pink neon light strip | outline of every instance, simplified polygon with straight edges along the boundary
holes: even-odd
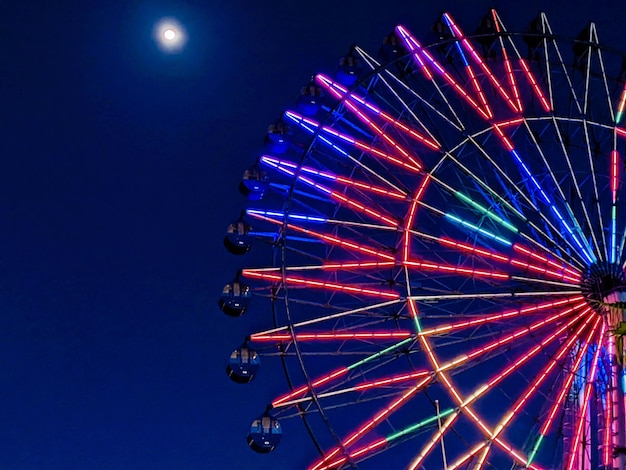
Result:
[[[421,134],[400,121],[400,120],[383,111],[360,96],[351,92],[343,86],[337,83],[328,77],[322,74],[318,74],[317,76],[325,85],[334,89],[343,100],[346,97],[358,103],[382,118],[386,121],[434,150],[438,150],[440,148],[440,144]]]
[[[505,280],[510,278],[510,275],[503,273],[476,269],[464,268],[457,266],[438,264],[426,261],[405,261],[403,265],[410,267],[433,271],[438,271],[451,273],[471,276],[486,277]]]
[[[509,105],[515,113],[521,111],[511,99],[501,84],[480,56],[461,30],[456,24],[449,13],[443,13],[447,18],[450,27],[453,33],[460,41],[464,48],[468,51],[470,55],[483,71],[489,79],[496,89]]]
[[[611,153],[612,164],[611,181],[612,201],[615,205],[617,197],[618,177],[618,166],[619,154],[615,149]]]
[[[612,390],[608,389],[605,396],[605,426],[603,438],[603,464],[608,467],[612,462],[611,450],[613,433],[612,424],[612,416],[614,407]],[[612,370],[614,353],[614,338],[612,334],[605,336],[607,345],[606,349],[608,350],[608,366],[609,370]]]
[[[583,397],[583,403],[581,408],[576,431],[575,438],[572,443],[567,470],[572,470],[576,461],[576,451],[581,440],[583,427],[586,422],[585,416],[589,403],[589,398],[594,386],[597,369],[598,358],[601,350],[600,345],[605,332],[605,323],[604,321],[599,338],[595,345],[597,346],[592,361],[592,367],[588,376]]]
[[[558,411],[561,409],[561,405],[573,381],[576,371],[579,367],[582,360],[586,352],[586,349],[592,336],[597,330],[598,323],[601,321],[601,317],[598,316],[593,326],[593,328],[590,332],[576,358],[573,366],[567,378],[563,384],[557,398],[553,404],[549,414],[540,430],[540,433],[543,437],[547,435],[553,423]]]
[[[339,333],[296,333],[295,340],[300,341],[329,341],[338,340],[342,341],[347,340],[376,340],[405,339],[411,337],[412,333],[408,331],[400,331],[396,332],[361,332]],[[271,342],[282,341],[291,341],[295,338],[291,334],[285,333],[270,333],[268,334],[254,334],[250,336],[250,341],[267,341]]]
[[[350,250],[354,250],[359,252],[364,253],[388,260],[394,260],[394,256],[379,251],[372,248],[357,244],[340,238],[325,234],[309,229],[292,224],[286,224],[287,228],[298,232],[307,234],[330,243]],[[249,213],[249,215],[255,218],[263,220],[279,225],[284,225],[283,221],[274,219],[257,213]]]
[[[404,27],[398,25],[395,29],[397,33],[399,33],[401,38],[407,47],[411,52],[414,59],[418,67],[424,74],[429,80],[433,81],[433,76],[429,69],[422,59],[417,50],[421,49],[421,46],[417,42]]]
[[[304,385],[300,387],[287,394],[277,398],[271,403],[274,407],[278,406],[283,403],[291,400],[295,398],[304,394],[309,389],[308,385]],[[312,388],[317,387],[334,379],[341,376],[345,375],[350,369],[343,367],[327,375],[317,379],[310,383]]]
[[[551,112],[551,106],[529,67],[527,63],[523,58],[519,58],[519,62],[524,72],[543,108],[547,112]]]
[[[385,408],[381,410],[372,418],[345,439],[343,443],[344,448],[349,446],[378,424],[409,399],[431,380],[430,377],[422,380],[408,390],[401,396],[393,401]],[[344,457],[337,461],[332,462],[332,465],[327,463],[333,458],[338,455],[341,449],[337,447],[328,452],[321,460],[311,466],[309,470],[316,470],[329,469],[346,461],[348,457]]]
[[[507,51],[501,38],[500,37],[501,50],[502,52],[508,79],[510,87],[513,91],[513,95],[518,109],[521,113],[523,111],[523,107],[520,96],[519,91],[512,68],[512,67]],[[497,33],[501,33],[501,30],[498,18],[495,10],[492,8],[492,15]]]
[[[333,136],[352,145],[358,149],[368,153],[373,156],[378,157],[395,164],[401,166],[414,172],[419,172],[421,167],[418,165],[408,163],[384,152],[372,146],[355,139],[347,134],[341,133],[328,126],[321,126],[315,121],[300,115],[292,111],[286,111],[285,114],[292,119],[308,126],[321,129],[322,132]]]
[[[393,299],[401,298],[399,294],[391,292],[353,286],[335,283],[295,277],[289,276],[285,276],[284,281],[288,284],[340,291],[355,294],[361,294],[377,296]],[[241,275],[248,277],[279,282],[283,280],[283,276],[279,275],[244,269]]]
[[[402,26],[397,26],[396,29],[399,33],[405,44],[415,57],[419,55],[427,60],[452,88],[457,92],[459,96],[466,100],[485,120],[490,120],[491,116],[484,110],[477,103],[467,92],[437,61],[428,51],[424,49],[418,41],[409,33],[407,29]],[[434,77],[429,73],[425,67],[420,67],[430,81],[434,81]],[[423,62],[420,60],[416,60],[418,63]]]
[[[575,302],[579,302],[584,299],[582,296],[574,296],[559,301],[547,302],[522,308],[505,311],[501,313],[487,315],[478,319],[462,321],[434,328],[424,329],[418,334],[428,336],[454,330],[455,331],[465,328],[472,327],[491,322],[511,318],[518,316],[533,314],[544,310],[563,306]],[[585,302],[578,304],[578,307],[585,305]]]
[[[418,168],[423,167],[413,156],[392,138],[379,126],[365,114],[359,110],[357,106],[352,101],[344,100],[343,104],[354,113],[357,117],[380,137],[396,150],[400,154],[413,165]],[[321,78],[318,74],[315,79],[319,83],[338,99],[340,100],[344,97],[341,93],[332,87]]]

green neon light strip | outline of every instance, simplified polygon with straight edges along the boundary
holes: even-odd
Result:
[[[456,190],[455,196],[497,223],[498,223],[507,229],[517,234],[519,231],[516,227],[485,207],[479,204],[466,195]]]
[[[408,338],[395,344],[361,360],[351,365],[346,367],[347,370],[351,370],[379,357],[410,342],[413,341],[413,338]]]
[[[441,418],[443,418],[455,412],[455,409],[451,408],[440,413],[439,416],[435,415],[401,430],[389,435],[385,438],[388,443],[400,437],[418,430],[418,429],[434,422]]]
[[[530,465],[534,459],[538,451],[544,436],[540,434],[534,446],[532,451],[529,456],[527,461],[526,466]]]
[[[487,237],[499,242],[507,246],[512,246],[512,243],[508,240],[494,234],[475,225],[465,221],[457,217],[447,213],[446,212],[445,217],[465,227],[480,233]]]

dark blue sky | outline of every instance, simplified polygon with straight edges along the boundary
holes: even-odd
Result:
[[[522,29],[541,8],[547,11],[554,27],[566,35],[576,35],[590,17],[598,21],[600,40],[619,46],[622,21],[614,22],[613,13],[623,15],[619,2],[526,1],[514,6],[505,1],[449,1],[433,6],[431,2],[293,2],[157,1],[57,2],[22,0],[3,5],[0,20],[2,48],[0,82],[0,351],[0,469],[241,469],[300,468],[315,455],[299,421],[290,421],[282,447],[269,456],[257,456],[246,448],[246,428],[275,392],[285,386],[278,370],[246,388],[230,382],[224,372],[226,357],[248,332],[270,321],[261,311],[237,320],[225,317],[216,306],[217,294],[243,262],[224,251],[221,240],[226,226],[246,204],[236,189],[242,171],[258,156],[267,124],[293,102],[301,85],[316,71],[332,72],[337,60],[353,42],[375,52],[382,37],[399,21],[424,33],[441,10],[449,10],[470,31],[490,6],[495,6],[512,29]],[[183,53],[168,56],[157,49],[150,34],[155,22],[166,16],[176,17],[187,29],[189,40]]]

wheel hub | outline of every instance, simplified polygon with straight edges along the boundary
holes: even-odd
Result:
[[[589,268],[581,283],[583,295],[594,310],[599,314],[608,317],[610,326],[614,328],[622,321],[626,312],[626,275],[620,265],[612,263],[596,263]]]

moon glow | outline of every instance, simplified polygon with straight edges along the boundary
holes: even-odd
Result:
[[[177,21],[171,18],[166,18],[161,20],[155,25],[154,32],[154,37],[160,49],[166,52],[178,52],[182,50],[186,42],[187,38],[185,31],[181,24]]]

